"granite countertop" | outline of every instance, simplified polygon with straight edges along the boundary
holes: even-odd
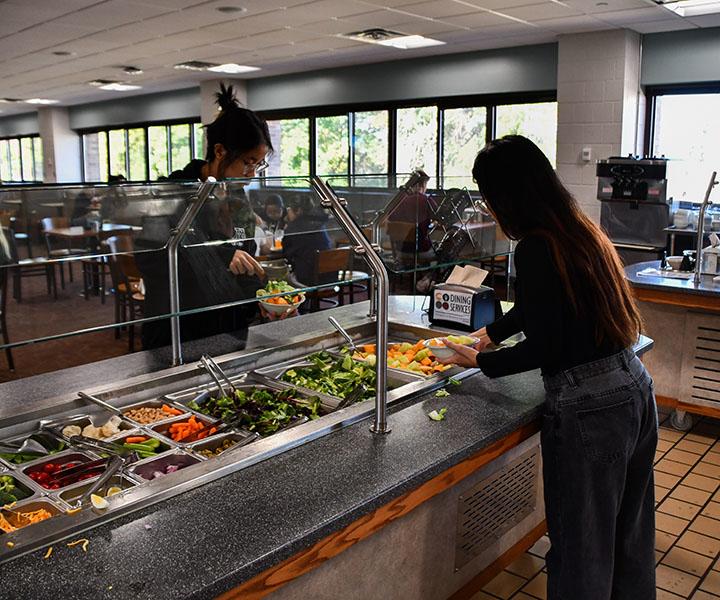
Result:
[[[648,268],[660,268],[660,260],[637,263],[625,267],[625,274],[627,279],[631,282],[633,286],[646,289],[654,289],[659,291],[680,292],[698,295],[713,296],[720,293],[720,284],[713,282],[713,277],[709,275],[703,275],[700,284],[697,286],[693,283],[692,276],[688,279],[675,279],[666,277],[654,276],[643,276],[637,275],[638,271]]]
[[[175,497],[107,523],[81,534],[90,541],[87,554],[58,542],[50,559],[43,560],[44,551],[37,551],[0,566],[0,599],[106,598],[139,599],[212,598],[262,572],[437,475],[538,417],[545,396],[539,371],[491,380],[478,373],[450,390],[451,397],[435,398],[433,391],[410,403],[393,408],[389,420],[392,432],[385,436],[371,434],[366,420]],[[411,302],[394,299],[391,312],[395,320],[425,325],[428,319]],[[259,339],[270,331],[273,337],[279,329],[300,327],[302,318],[284,324],[274,323],[251,330],[247,340]],[[119,377],[125,372],[136,373],[142,357],[132,356],[103,362],[118,361]],[[366,309],[355,305],[333,314],[350,319],[352,313],[361,320]],[[448,406],[447,418],[439,423],[429,420],[427,412]],[[109,375],[113,366],[100,363],[77,368]],[[78,374],[55,374],[56,383],[71,387]],[[653,343],[645,338],[642,345],[647,349]],[[318,319],[312,314],[305,323]]]

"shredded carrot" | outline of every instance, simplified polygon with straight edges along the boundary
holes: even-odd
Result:
[[[5,533],[9,533],[17,530],[17,528],[12,525],[4,516],[5,515],[0,514],[0,530],[4,531]]]
[[[53,551],[53,547],[52,546],[48,548],[46,553],[43,558],[44,560],[48,559],[51,555]]]
[[[82,538],[75,541],[68,543],[67,544],[68,547],[73,547],[79,544],[89,543],[90,542],[86,538]]]

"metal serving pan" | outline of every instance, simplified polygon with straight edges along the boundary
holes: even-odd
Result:
[[[209,460],[226,452],[233,449],[238,448],[238,445],[246,445],[260,439],[259,435],[243,431],[236,431],[223,434],[214,437],[208,440],[202,440],[189,445],[187,449],[192,452],[203,460]],[[199,453],[203,450],[214,450],[222,445],[227,440],[232,441],[234,445],[216,456],[208,457]]]
[[[5,510],[0,507],[0,511],[10,524],[17,527],[19,523],[16,514],[18,512],[29,512],[44,509],[51,513],[53,517],[62,514],[64,511],[57,505],[48,498],[42,498],[22,501],[13,506],[12,510]],[[31,527],[33,525],[25,525],[18,528],[23,530],[27,527]],[[1,530],[0,535],[6,535]],[[46,521],[42,521],[38,523],[44,523]]]
[[[49,496],[56,501],[62,506],[71,509],[75,507],[75,503],[85,492],[89,487],[93,485],[94,481],[82,481],[65,488],[63,491],[55,492]],[[129,478],[121,475],[117,475],[110,478],[105,486],[98,492],[103,492],[112,487],[118,487],[124,490],[132,488],[139,484]]]
[[[169,400],[155,399],[157,400],[149,400],[135,403],[125,406],[121,409],[123,413],[123,417],[137,426],[146,427],[152,427],[158,424],[175,418],[182,415],[167,415],[164,419],[159,419],[150,423],[142,423],[126,415],[127,412],[134,409],[145,408],[160,408],[164,404],[180,410],[186,410],[186,408],[178,405]]]
[[[180,470],[185,467],[200,463],[201,459],[180,449],[177,449],[172,452],[165,453],[162,457],[150,458],[137,462],[128,469],[128,473],[134,478],[141,482],[153,481],[152,473],[156,471],[163,471],[168,465],[175,464],[181,466]]]

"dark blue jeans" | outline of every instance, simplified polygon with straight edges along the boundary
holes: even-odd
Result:
[[[551,547],[546,558],[548,574],[548,600],[655,600],[654,506],[653,463],[657,440],[657,414],[651,378],[638,358],[629,349],[613,356],[579,366],[544,380],[546,391],[546,411],[541,434],[546,515]]]

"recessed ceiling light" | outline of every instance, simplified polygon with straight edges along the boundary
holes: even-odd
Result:
[[[143,73],[143,69],[133,66],[124,66],[123,65],[122,70],[125,74],[132,75],[139,75]]]
[[[380,28],[373,28],[366,30],[348,33],[341,36],[344,37],[370,43],[393,47],[400,49],[411,49],[431,46],[444,45],[446,42],[418,35],[406,35],[401,33]]]
[[[241,65],[233,63],[227,63],[219,65],[215,66],[209,67],[208,66],[207,71],[222,73],[235,74],[250,72],[259,70],[261,69],[257,67]]]
[[[381,45],[388,46],[400,49],[412,49],[431,46],[444,45],[446,42],[418,35],[410,35],[384,40],[376,42]]]
[[[67,51],[53,51],[52,54],[58,56],[72,56],[76,54],[75,52]]]
[[[132,90],[141,89],[141,86],[138,85],[126,84],[118,82],[113,82],[111,83],[107,83],[99,86],[98,85],[99,89],[110,91],[128,91]]]
[[[59,103],[59,100],[52,99],[36,98],[32,98],[30,99],[26,99],[25,102],[31,104],[43,105],[47,105]]]
[[[239,13],[248,11],[245,7],[236,6],[219,6],[221,7],[216,7],[216,11],[227,14],[232,13]]]
[[[656,3],[661,5],[682,17],[691,17],[709,14],[720,13],[720,0],[655,0]]]

